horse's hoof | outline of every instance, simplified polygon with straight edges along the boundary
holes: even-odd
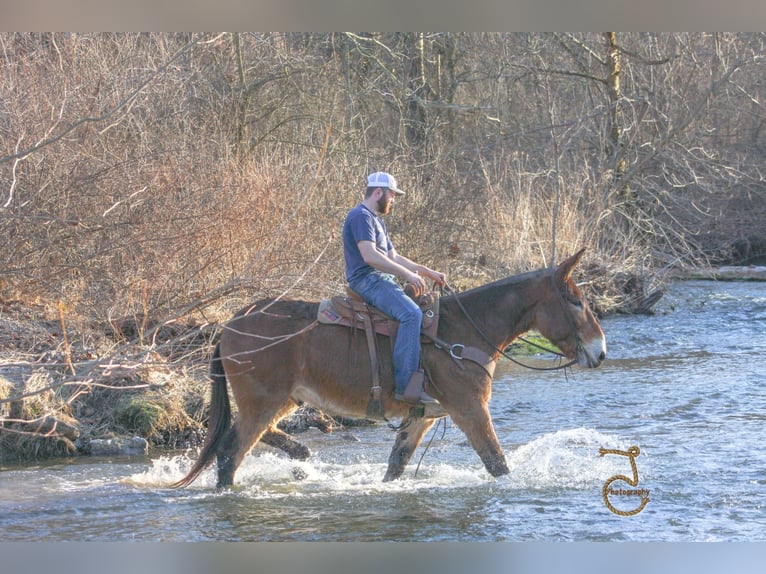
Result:
[[[307,472],[302,469],[298,467],[293,467],[292,472],[293,478],[300,481],[304,480],[309,477],[308,476]]]
[[[300,460],[304,461],[310,458],[311,452],[309,448],[302,445],[298,445],[287,452],[291,458],[296,460]]]

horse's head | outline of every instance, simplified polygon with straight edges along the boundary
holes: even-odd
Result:
[[[550,275],[550,292],[539,307],[536,316],[536,325],[541,334],[557,346],[568,359],[576,359],[580,366],[589,368],[598,367],[606,357],[606,345],[604,333],[580,290],[571,279],[572,271],[579,262],[585,250],[584,248],[563,262]]]

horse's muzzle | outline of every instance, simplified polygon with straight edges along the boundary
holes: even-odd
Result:
[[[606,344],[605,339],[601,337],[579,345],[578,346],[576,359],[578,364],[582,367],[589,368],[595,368],[600,366],[606,358]]]

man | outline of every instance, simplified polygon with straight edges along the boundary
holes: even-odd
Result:
[[[445,274],[416,263],[396,252],[381,217],[389,212],[397,197],[406,195],[397,187],[395,178],[386,172],[377,172],[369,175],[365,199],[349,212],[343,227],[343,238],[347,280],[350,287],[368,303],[385,313],[399,323],[393,354],[395,389],[394,398],[413,404],[437,403],[423,389],[423,374],[419,371],[420,355],[420,333],[422,321],[422,311],[397,283],[396,277],[411,284],[417,297],[427,289],[424,277],[431,279],[441,286],[447,285]]]

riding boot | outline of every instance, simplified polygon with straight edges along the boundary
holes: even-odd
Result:
[[[425,375],[422,370],[416,370],[411,376],[404,393],[395,393],[394,399],[406,402],[410,404],[433,404],[438,402],[424,391]]]

